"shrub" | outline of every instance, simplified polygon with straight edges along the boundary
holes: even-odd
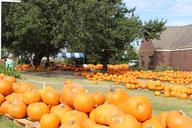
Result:
[[[171,70],[176,71],[176,69],[170,66],[159,66],[161,67],[157,67],[156,70],[157,71],[162,71]]]
[[[14,68],[10,67],[6,67],[2,65],[0,65],[0,73],[2,73],[9,76],[13,76],[17,78],[21,77],[20,76],[20,73]]]

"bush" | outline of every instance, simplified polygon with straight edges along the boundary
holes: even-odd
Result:
[[[129,67],[130,69],[140,71],[147,71],[149,69],[138,67],[140,66],[132,66],[134,67]]]
[[[6,67],[2,65],[0,65],[0,73],[2,73],[9,76],[13,76],[17,78],[20,78],[20,73],[14,68],[10,67]]]
[[[156,67],[156,71],[162,71],[171,70],[176,71],[176,69],[170,66],[161,66],[157,68]]]

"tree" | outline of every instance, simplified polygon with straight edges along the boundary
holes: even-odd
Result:
[[[131,42],[138,38],[144,37],[149,38],[157,38],[161,31],[163,31],[163,22],[155,21],[151,21],[143,25],[138,16],[134,16],[135,8],[129,10],[121,0],[51,0],[25,0],[18,4],[3,4],[3,21],[4,26],[3,33],[3,42],[5,46],[10,48],[16,55],[26,55],[35,54],[34,63],[35,65],[39,65],[42,57],[54,55],[67,41],[68,47],[71,51],[82,52],[86,53],[87,62],[102,62],[105,72],[107,69],[107,65],[110,57],[111,57],[118,51],[123,51],[129,47]]]

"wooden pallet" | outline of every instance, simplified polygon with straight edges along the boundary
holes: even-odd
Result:
[[[24,126],[26,127],[24,128],[40,128],[40,126],[39,122],[34,122],[27,118],[18,119],[14,119],[16,118],[10,116],[9,114],[7,114],[3,115],[3,116],[12,120],[15,122],[16,122]]]

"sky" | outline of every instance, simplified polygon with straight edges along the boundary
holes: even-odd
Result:
[[[166,26],[182,26],[192,24],[192,0],[124,0],[125,3],[128,8],[131,8],[136,7],[136,15],[138,15],[141,19],[143,21],[147,21],[155,18],[168,20]]]

